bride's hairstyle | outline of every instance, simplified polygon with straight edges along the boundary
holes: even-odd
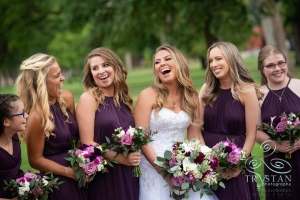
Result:
[[[210,52],[213,48],[220,48],[223,54],[225,60],[226,60],[229,67],[229,73],[232,79],[231,91],[233,98],[239,101],[238,94],[237,96],[236,89],[242,92],[241,88],[252,86],[250,87],[255,87],[257,97],[259,100],[263,98],[263,93],[261,93],[251,77],[236,46],[231,43],[227,42],[218,42],[211,45],[207,51],[207,59],[206,82],[206,91],[202,97],[202,101],[207,105],[211,106],[217,99],[220,92],[220,82],[218,78],[216,78],[209,66],[210,64],[209,60]]]
[[[162,46],[156,49],[156,53],[160,51],[165,50],[169,52],[174,60],[176,67],[177,75],[176,73],[177,80],[179,84],[179,89],[182,96],[180,104],[182,110],[188,113],[190,117],[190,123],[197,126],[201,125],[200,123],[198,110],[199,106],[198,97],[198,93],[192,82],[188,65],[186,60],[182,53],[178,49],[174,47],[168,46]],[[153,57],[153,69],[155,78],[154,79],[154,84],[152,87],[157,93],[156,100],[156,104],[154,108],[155,115],[163,107],[164,107],[167,102],[168,93],[169,93],[168,89],[161,81],[156,73],[155,68],[155,54]]]
[[[53,132],[55,126],[53,122],[53,116],[50,109],[48,98],[48,94],[46,82],[48,73],[50,68],[56,61],[55,57],[45,54],[39,53],[33,55],[26,60],[22,62],[20,67],[21,73],[18,77],[16,81],[16,88],[17,94],[21,99],[24,102],[25,110],[30,116],[30,110],[34,107],[38,115],[41,116],[42,122],[42,126],[44,130],[46,137],[50,137],[50,135],[56,136]],[[62,112],[67,118],[67,122],[69,122],[69,116],[66,110],[66,105],[61,97],[57,99],[59,105]]]
[[[133,102],[132,98],[128,94],[129,87],[127,83],[126,84],[127,71],[124,66],[124,65],[119,56],[109,49],[104,47],[100,47],[93,50],[89,53],[86,59],[86,63],[84,69],[83,85],[86,90],[91,93],[91,95],[96,99],[97,103],[105,105],[104,100],[105,97],[103,93],[95,82],[91,72],[90,59],[95,56],[99,56],[112,67],[115,73],[114,80],[113,85],[114,83],[114,104],[120,109],[120,102],[123,102],[130,110],[133,114],[133,108],[132,104]]]

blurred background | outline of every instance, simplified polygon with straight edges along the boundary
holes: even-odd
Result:
[[[300,0],[151,0],[87,0],[83,1],[65,0],[12,0],[0,0],[1,13],[0,26],[0,88],[13,84],[19,72],[20,63],[33,54],[40,52],[55,55],[68,81],[81,80],[85,57],[92,49],[102,46],[110,48],[120,56],[129,70],[144,68],[151,68],[152,56],[158,46],[165,44],[175,46],[185,54],[191,62],[195,62],[199,69],[206,68],[206,50],[214,42],[220,40],[233,42],[245,56],[256,56],[260,48],[266,44],[273,44],[279,46],[287,54],[290,70],[295,74],[300,64],[300,15],[296,13],[300,8]]]

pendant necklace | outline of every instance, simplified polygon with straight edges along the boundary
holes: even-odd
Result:
[[[275,95],[277,96],[281,104],[282,98],[282,97],[284,93],[290,82],[291,78],[290,78],[287,84],[284,88],[280,96],[277,94],[272,90],[267,86],[269,85],[266,85],[269,90]]]

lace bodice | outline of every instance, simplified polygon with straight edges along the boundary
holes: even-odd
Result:
[[[189,120],[189,115],[184,111],[182,111],[178,113],[177,114],[170,110],[166,108],[162,108],[157,114],[155,117],[154,110],[152,110],[150,118],[150,129],[154,131],[158,131],[158,133],[154,135],[153,140],[151,143],[155,151],[158,156],[163,156],[164,151],[168,149],[169,150],[171,150],[174,143],[175,142],[184,140],[184,136],[190,123]]]

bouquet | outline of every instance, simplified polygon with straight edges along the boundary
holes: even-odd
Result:
[[[64,182],[57,182],[59,178],[54,178],[52,173],[46,173],[43,175],[31,172],[32,171],[28,171],[24,173],[23,173],[18,176],[18,178],[10,180],[9,184],[4,180],[5,185],[4,190],[7,191],[11,191],[13,196],[18,194],[18,199],[21,200],[44,200],[48,199],[48,194],[49,192],[53,192],[53,188],[59,189],[58,188],[58,186]]]
[[[217,170],[221,175],[225,172],[231,172],[236,170],[237,169],[244,171],[246,167],[246,162],[247,158],[246,156],[246,152],[237,146],[233,141],[227,140],[226,141],[222,141],[213,146],[212,150],[212,154],[216,157],[217,157],[219,161],[219,165]]]
[[[142,146],[147,144],[151,142],[152,141],[151,137],[155,134],[158,132],[156,131],[152,131],[147,129],[149,128],[144,128],[139,126],[134,128],[130,126],[128,129],[124,130],[120,127],[114,130],[119,134],[112,134],[112,138],[113,142],[112,144],[110,140],[107,136],[106,138],[107,142],[112,145],[112,146],[111,150],[115,150],[118,152],[122,152],[123,155],[126,156],[131,152],[136,152],[136,151],[140,152]],[[133,172],[132,173],[133,177],[139,177],[142,175],[142,171],[139,165],[133,168]],[[120,153],[117,153],[116,157]]]
[[[201,188],[200,199],[204,193],[208,194],[208,195],[212,193],[207,189],[211,187],[215,190],[218,186],[218,181],[220,186],[225,187],[223,183],[219,182],[220,178],[219,174],[215,171],[220,163],[216,157],[211,154],[211,149],[204,145],[200,146],[198,140],[192,139],[191,141],[177,142],[173,145],[172,151],[166,150],[164,153],[164,157],[159,157],[155,160],[155,164],[164,169],[162,171],[165,177],[169,175],[171,176],[171,180],[172,186],[171,195],[176,199],[180,199],[184,197],[188,198],[188,194],[191,189],[194,191],[199,191]]]
[[[64,158],[69,161],[70,161],[72,168],[74,169],[76,178],[79,180],[78,184],[79,188],[84,187],[88,187],[88,183],[92,181],[94,178],[97,172],[108,172],[106,165],[108,165],[112,166],[112,164],[104,158],[105,156],[105,152],[106,146],[105,144],[93,146],[93,145],[82,144],[79,148],[75,148],[71,150],[69,150],[70,157]]]
[[[277,116],[271,117],[270,123],[263,123],[261,128],[269,134],[271,140],[276,141],[281,145],[281,141],[285,140],[289,140],[290,142],[290,146],[293,147],[296,140],[300,138],[300,123],[299,116],[300,118],[300,113],[297,114],[291,113],[287,116],[284,111],[280,116]],[[291,159],[291,154],[286,152],[285,157],[287,159]]]

